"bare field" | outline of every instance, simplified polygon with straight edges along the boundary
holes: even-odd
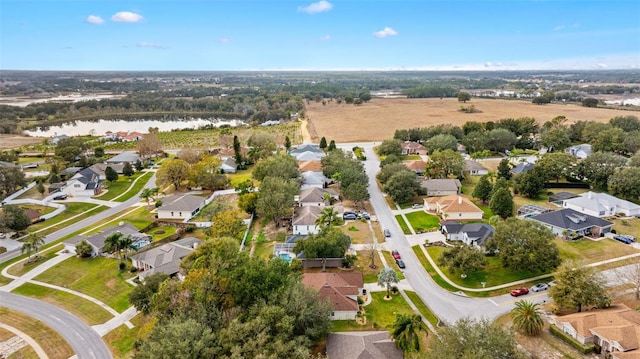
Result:
[[[43,139],[41,138],[23,136],[15,135],[8,135],[0,134],[0,149],[10,149],[17,148],[21,146],[26,145],[37,144],[42,143]]]
[[[530,101],[481,99],[474,98],[465,104],[459,102],[453,98],[442,99],[437,98],[421,99],[384,99],[374,98],[370,102],[359,106],[329,102],[325,105],[315,102],[309,103],[306,107],[309,134],[315,143],[322,137],[339,142],[379,141],[393,137],[394,130],[445,124],[461,126],[468,121],[486,122],[509,118],[533,117],[541,124],[558,116],[565,116],[570,124],[581,120],[607,122],[613,117],[633,115],[639,116],[640,112],[632,111],[592,108],[569,104],[558,104],[536,105]],[[463,106],[473,106],[480,112],[474,113],[465,113],[458,111]]]

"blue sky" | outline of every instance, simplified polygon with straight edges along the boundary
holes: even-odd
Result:
[[[282,1],[214,0],[125,0],[0,0],[0,69],[53,70],[397,70],[594,69],[623,69],[640,68],[640,0],[565,0],[561,1],[487,0],[374,0]]]

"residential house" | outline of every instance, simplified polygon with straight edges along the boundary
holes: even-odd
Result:
[[[419,176],[423,175],[426,168],[427,163],[421,160],[415,160],[411,161],[405,161],[403,162],[408,169],[414,172]]]
[[[220,149],[215,149],[211,151],[213,154],[217,154],[221,160],[225,160],[228,158],[235,158],[235,152],[233,148],[218,148]],[[247,157],[249,150],[249,148],[245,147],[241,147],[240,152],[243,157]]]
[[[30,208],[26,208],[28,209],[24,210],[24,214],[30,219],[31,223],[35,223],[39,221],[41,216],[39,212],[37,210]]]
[[[323,188],[327,186],[330,181],[324,176],[322,172],[311,171],[301,172],[301,189],[305,189],[314,187],[319,188]]]
[[[48,193],[51,194],[58,192],[60,192],[62,189],[66,184],[67,183],[61,182],[57,183],[53,183],[48,186]]]
[[[489,170],[483,166],[483,165],[476,161],[470,160],[465,160],[465,162],[464,173],[468,173],[470,175],[474,176],[478,176],[487,175],[489,172]]]
[[[567,208],[530,217],[529,220],[533,220],[541,223],[551,229],[556,236],[567,236],[573,238],[579,236],[587,236],[595,238],[601,237],[606,233],[610,232],[613,226],[613,223],[603,219],[578,212],[572,209]]]
[[[109,227],[99,233],[88,236],[82,236],[80,235],[63,242],[65,250],[75,253],[77,244],[84,240],[91,246],[93,256],[99,255],[104,252],[105,240],[109,235],[115,232],[120,232],[125,237],[131,236],[133,240],[138,240],[147,238],[149,239],[152,237],[146,234],[139,233],[138,229],[129,223],[122,222],[118,225]]]
[[[313,206],[303,206],[301,207],[295,207],[294,214],[292,222],[293,228],[293,233],[299,235],[317,234],[321,228],[316,224],[316,220],[320,217],[320,213],[323,207]]]
[[[430,179],[421,181],[421,187],[425,189],[428,196],[441,196],[456,195],[461,193],[461,182],[457,179]]]
[[[124,164],[110,163],[112,164],[101,163],[97,163],[93,165],[88,168],[98,174],[99,178],[102,182],[106,180],[106,167],[110,167],[114,170],[119,174],[123,173]]]
[[[329,318],[332,320],[355,320],[359,307],[357,300],[358,296],[363,294],[364,282],[362,272],[329,273],[327,272],[316,272],[314,273],[303,273],[302,283],[307,287],[313,288],[319,292],[320,297],[330,301],[333,305],[334,310]]]
[[[17,166],[13,163],[12,162],[0,161],[0,167],[14,167]]]
[[[326,154],[318,145],[312,144],[304,144],[296,148],[296,149],[289,151],[289,154],[294,157],[298,161],[320,161]]]
[[[584,143],[586,144],[575,145],[577,146],[572,146],[566,149],[566,152],[574,156],[579,159],[584,159],[591,155],[592,151],[592,147],[590,144]]]
[[[136,163],[139,160],[141,160],[140,156],[134,151],[123,151],[123,152],[111,158],[106,160],[106,164],[110,165],[115,164],[119,164],[123,165],[128,162],[132,165]]]
[[[553,204],[558,206],[562,206],[564,201],[570,199],[575,198],[580,196],[581,195],[569,192],[559,192],[553,194],[549,196],[548,202],[553,203]]]
[[[483,219],[483,211],[469,200],[459,195],[447,195],[449,196],[424,198],[424,209],[435,213],[443,219],[456,220],[464,220]]]
[[[597,217],[607,217],[614,216],[618,214],[622,214],[626,216],[640,216],[640,205],[624,200],[618,198],[605,193],[598,193],[589,191],[580,195],[579,197],[571,198],[563,201],[562,207],[572,209],[582,213]]]
[[[511,173],[515,175],[525,173],[532,169],[534,166],[534,164],[530,162],[520,162],[515,166],[511,169]]]
[[[238,168],[238,166],[234,158],[232,157],[227,157],[221,164],[221,170],[225,173],[236,173]]]
[[[68,167],[66,168],[60,172],[60,177],[63,179],[71,178],[81,170],[84,169],[81,167]]]
[[[60,135],[56,136],[55,136],[49,140],[49,144],[54,145],[56,145],[62,140],[69,138],[70,137],[65,134]]]
[[[330,205],[325,199],[327,195],[330,197],[331,201],[338,200],[340,195],[335,190],[327,188],[309,187],[301,190],[300,194],[295,199],[299,206],[326,206]]]
[[[279,120],[269,120],[259,124],[264,127],[279,125],[282,122]]]
[[[413,141],[405,141],[401,143],[402,150],[401,154],[404,155],[426,155],[427,153],[427,148],[423,145],[417,142]]]
[[[322,170],[322,166],[321,161],[317,160],[311,160],[307,161],[301,161],[297,162],[298,166],[300,172],[312,171],[317,172],[321,172]]]
[[[128,142],[137,141],[143,139],[144,134],[136,131],[119,131],[117,132],[107,131],[103,138],[114,141],[119,141]]]
[[[326,341],[326,356],[331,359],[338,358],[356,358],[379,359],[404,359],[403,351],[396,347],[388,331],[356,331],[354,332],[333,332],[329,333]]]
[[[143,272],[138,274],[139,278],[143,279],[155,273],[162,273],[173,276],[179,273],[180,269],[180,264],[183,258],[189,255],[200,243],[199,239],[191,237],[187,237],[174,242],[168,243],[162,245],[136,254],[131,257],[133,267]]]
[[[469,223],[465,224],[458,222],[445,222],[441,224],[441,231],[449,241],[461,241],[470,246],[483,247],[491,236],[494,234],[494,228],[488,224],[480,223]]]
[[[102,183],[99,178],[99,175],[90,169],[86,168],[77,173],[67,180],[65,185],[60,190],[70,196],[93,196],[99,194],[102,190]]]
[[[593,343],[601,348],[601,353],[611,353],[613,358],[625,359],[634,358],[640,358],[640,313],[622,304],[613,306],[609,308],[575,313],[558,317],[553,320],[552,325],[556,325],[566,334],[582,344]]]
[[[205,205],[205,198],[199,196],[188,194],[176,194],[161,198],[162,204],[157,210],[158,219],[190,219],[202,210]]]

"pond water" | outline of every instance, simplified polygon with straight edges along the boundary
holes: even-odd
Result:
[[[107,131],[117,132],[118,131],[135,131],[147,134],[150,127],[157,127],[161,132],[170,131],[176,129],[196,129],[209,126],[217,127],[226,126],[235,127],[245,125],[243,121],[239,120],[207,119],[196,118],[198,119],[147,120],[107,120],[85,121],[76,121],[54,126],[45,127],[41,127],[36,130],[24,131],[25,134],[34,137],[52,137],[63,134],[70,136],[89,135],[100,136],[104,135]]]

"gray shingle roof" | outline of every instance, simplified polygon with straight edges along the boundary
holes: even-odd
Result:
[[[421,186],[429,191],[458,191],[461,187],[461,182],[457,179],[431,179],[429,180],[425,180],[421,182]]]
[[[136,152],[132,151],[125,151],[111,158],[106,161],[108,163],[121,163],[128,162],[132,164],[136,163],[140,158],[139,156]]]
[[[372,332],[351,332],[329,333],[326,345],[327,356],[330,358],[344,358],[363,359],[367,358],[374,359],[401,359],[404,357],[402,351],[396,348],[387,331],[374,331]]]
[[[577,231],[593,227],[606,227],[612,225],[613,223],[603,219],[580,213],[571,209],[568,208],[564,209],[538,215],[529,219],[534,220],[560,228]]]
[[[190,237],[178,241],[161,245],[161,246],[144,251],[134,255],[131,258],[145,263],[152,267],[151,269],[146,271],[141,274],[142,277],[146,277],[155,273],[161,272],[169,275],[173,275],[179,271],[181,260],[192,252],[196,246],[200,243],[200,240]]]
[[[172,211],[184,211],[191,212],[201,206],[205,201],[205,198],[189,194],[182,194],[180,195],[172,195],[162,198],[162,205],[159,209],[163,210]]]
[[[77,244],[84,240],[96,247],[100,252],[104,246],[106,237],[115,232],[120,232],[125,237],[139,233],[138,229],[130,223],[124,223],[121,225],[109,227],[99,233],[88,236],[76,236],[63,243],[72,244]]]

